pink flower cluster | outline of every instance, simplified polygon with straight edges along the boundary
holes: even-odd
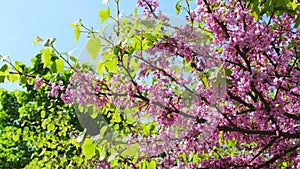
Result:
[[[41,86],[43,82],[43,79],[39,77],[36,77],[36,81],[34,87],[35,90],[38,90]]]
[[[292,42],[299,42],[299,38],[300,32],[298,28],[291,28],[296,21],[296,16],[289,15],[285,13],[281,15],[268,18],[261,18],[257,21],[250,15],[251,9],[247,8],[245,2],[232,0],[225,3],[220,1],[198,0],[197,2],[198,6],[193,15],[197,21],[206,23],[205,28],[213,34],[213,40],[214,44],[222,48],[222,57],[225,67],[232,71],[231,75],[226,78],[234,84],[228,86],[227,94],[228,100],[222,111],[222,117],[218,126],[218,130],[229,132],[226,136],[229,139],[233,137],[238,140],[238,143],[248,143],[255,142],[258,146],[252,148],[253,153],[249,155],[245,160],[242,155],[229,158],[223,161],[232,166],[240,164],[251,167],[269,167],[274,164],[263,158],[264,155],[269,154],[269,160],[279,162],[286,160],[292,161],[292,166],[296,166],[297,162],[297,155],[289,155],[282,153],[291,149],[299,139],[299,128],[297,124],[299,121],[299,97],[296,86],[300,83],[299,78],[300,70],[290,63],[298,60],[295,58],[300,46],[292,46]],[[221,163],[222,167],[227,165]],[[291,151],[295,154],[297,151]],[[262,148],[263,152],[259,153]],[[298,106],[298,110],[294,109]],[[212,138],[210,142],[214,142]]]
[[[155,13],[156,10],[159,5],[158,1],[156,0],[138,0],[136,4],[139,7],[143,7],[144,9],[144,14],[153,13]]]
[[[61,99],[67,104],[72,104],[76,98],[75,97],[74,90],[72,86],[70,85],[68,85],[68,86],[64,93],[61,94]]]
[[[63,96],[64,97],[66,98],[65,102],[69,104],[75,102],[75,101],[81,105],[84,106],[91,104],[95,106],[95,108],[100,109],[107,103],[108,99],[108,94],[103,92],[102,94],[102,90],[106,90],[104,89],[107,87],[102,85],[107,81],[103,80],[99,80],[95,75],[93,72],[83,73],[79,72],[74,73],[71,78],[70,83],[73,86],[69,86]]]
[[[50,82],[50,86],[48,86],[52,89],[51,90],[48,94],[48,96],[53,97],[57,97],[59,94],[60,89],[61,91],[65,90],[65,86],[64,88],[62,80],[61,82],[60,80],[58,84],[57,84],[51,81]]]

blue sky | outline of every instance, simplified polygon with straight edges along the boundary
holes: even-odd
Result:
[[[56,48],[61,51],[69,51],[75,48],[77,49],[73,54],[78,57],[87,40],[85,36],[81,36],[78,43],[75,43],[73,33],[73,29],[69,24],[81,18],[84,24],[88,26],[93,26],[96,30],[102,26],[99,24],[98,11],[102,8],[107,8],[107,5],[102,5],[102,0],[40,0],[28,0],[24,1],[20,0],[2,0],[0,3],[0,26],[1,24],[0,33],[0,54],[4,56],[9,55],[13,61],[21,61],[27,64],[31,64],[30,60],[34,56],[42,49],[42,45],[33,46],[33,39],[38,35],[43,38],[55,37],[57,39],[55,43]],[[169,14],[175,15],[175,6],[176,0],[160,0],[160,9]],[[133,12],[134,8],[136,7],[135,0],[120,0],[121,4],[121,11],[128,14]],[[7,82],[4,84],[0,84],[0,87],[4,87],[11,90],[18,87]],[[110,0],[111,12],[115,12],[113,3],[114,1]],[[1,66],[4,63],[0,63]]]

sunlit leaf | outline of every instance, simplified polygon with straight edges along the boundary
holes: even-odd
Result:
[[[104,125],[106,126],[103,126],[100,130],[100,138],[103,138],[104,135],[108,127],[109,126]]]
[[[19,140],[19,136],[20,135],[16,134],[14,135],[13,136],[13,141],[17,142]]]
[[[298,7],[297,2],[298,1],[294,0],[289,2],[288,1],[287,7],[292,8],[292,10],[294,10]]]
[[[47,125],[47,130],[52,131],[56,130],[55,129],[55,125],[51,123]]]
[[[112,59],[105,64],[105,65],[107,68],[109,72],[114,73],[117,71],[117,62],[118,62],[117,58],[114,58]]]
[[[44,68],[48,66],[50,64],[51,58],[52,49],[50,48],[45,48],[42,52],[42,62],[44,66]]]
[[[101,42],[99,38],[90,38],[87,44],[87,50],[90,56],[93,60],[95,60],[98,54],[101,47]]]
[[[156,169],[156,162],[154,161],[152,161],[148,163],[147,168],[148,169]]]
[[[97,64],[97,69],[99,74],[102,75],[104,74],[105,68],[105,67],[101,60],[99,60]]]
[[[121,122],[121,118],[118,112],[116,112],[114,113],[112,119],[113,117],[114,122],[118,122],[116,123]]]
[[[8,80],[11,82],[17,82],[19,80],[20,76],[19,74],[9,74],[8,76]]]
[[[42,110],[44,111],[41,111],[41,118],[45,118],[46,114],[46,111]]]
[[[74,62],[76,63],[78,61],[74,56],[70,56],[70,59]]]
[[[103,9],[100,10],[98,14],[100,18],[100,23],[102,23],[107,19],[110,17],[110,8],[109,6],[107,10]]]
[[[209,88],[208,81],[207,77],[205,76],[203,76],[201,77],[203,85],[206,90]]]
[[[141,50],[141,44],[142,46],[141,41],[141,40],[140,36],[135,36],[132,38],[132,42],[131,45],[134,49],[138,51],[139,50]]]
[[[176,4],[175,8],[177,16],[180,12],[181,8],[180,2],[181,4],[182,0],[179,0]]]
[[[84,156],[88,159],[90,159],[94,156],[95,152],[95,145],[94,145],[92,140],[88,139],[86,139],[83,144],[82,147],[82,152]]]
[[[27,82],[29,85],[33,85],[35,82],[35,78],[27,78]]]
[[[78,42],[80,35],[80,25],[76,24],[74,28],[74,32],[75,42]]]
[[[36,45],[40,40],[41,42],[41,38],[39,36],[35,37],[35,39],[33,41],[33,45]]]
[[[138,154],[139,151],[138,150],[139,145],[138,144],[134,144],[134,145],[127,146],[125,150],[121,153],[121,155],[126,157],[131,156],[136,156],[134,155]]]
[[[63,70],[64,66],[64,61],[60,58],[56,60],[55,59],[56,69],[57,73],[59,73]]]

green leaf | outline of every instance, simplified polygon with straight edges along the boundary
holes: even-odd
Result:
[[[101,60],[99,60],[97,64],[97,69],[99,74],[102,75],[103,75],[105,71],[105,67]]]
[[[118,122],[116,123],[121,122],[121,118],[118,112],[115,112],[112,118],[113,118],[114,122]]]
[[[77,107],[80,113],[81,111],[81,113],[84,112],[84,107],[82,105],[78,105],[78,107]]]
[[[5,81],[6,76],[0,76],[0,83],[6,82]]]
[[[9,73],[9,68],[7,64],[4,64],[0,69],[1,72],[4,72],[2,73],[1,74],[5,75]]]
[[[150,33],[147,33],[143,34],[145,38],[146,38],[154,42],[157,42],[158,41],[156,36],[155,36]]]
[[[53,61],[50,67],[51,71],[55,73],[57,72],[57,69],[55,61],[54,63]]]
[[[110,60],[114,57],[114,54],[113,53],[109,53],[103,56],[104,60],[104,62],[106,62]]]
[[[100,10],[98,14],[100,18],[100,23],[102,23],[107,19],[110,17],[110,8],[109,6],[107,10],[103,9]]]
[[[46,115],[46,111],[42,110],[41,113],[41,118],[44,119]]]
[[[105,65],[107,68],[109,72],[114,73],[117,71],[117,62],[118,62],[117,58],[114,58],[112,59],[105,64]]]
[[[139,167],[142,169],[146,169],[147,167],[147,163],[149,163],[145,160],[142,160],[140,163],[141,166]]]
[[[51,55],[52,49],[50,48],[45,48],[42,52],[42,63],[44,64],[44,68],[50,64],[51,59]]]
[[[97,118],[99,114],[98,113],[94,108],[93,110],[90,115],[90,116],[92,119],[96,119]]]
[[[27,79],[26,76],[22,75],[20,79],[21,84],[26,84],[27,83]]]
[[[90,159],[94,156],[95,152],[95,144],[94,146],[93,141],[87,138],[84,142],[82,146],[82,152],[84,156],[88,159]]]
[[[51,123],[47,125],[47,130],[52,131],[56,130],[55,129],[55,125]]]
[[[136,156],[134,155],[138,154],[139,150],[138,152],[138,148],[139,146],[137,142],[136,144],[129,146],[127,146],[125,150],[121,153],[121,156],[127,157],[130,156]]]
[[[201,77],[202,81],[202,82],[206,90],[209,88],[208,81],[207,77],[204,75]]]
[[[16,134],[14,135],[13,136],[13,141],[17,142],[19,140],[19,136],[20,135]]]
[[[223,138],[223,132],[221,132],[223,131],[219,132],[219,137],[218,141],[219,145],[223,145],[223,140],[222,142]]]
[[[75,43],[76,42],[78,42],[80,35],[80,25],[78,24],[76,24],[74,30]]]
[[[199,158],[198,154],[194,154],[193,157],[193,161],[194,163],[198,163],[199,159]]]
[[[70,59],[75,63],[78,61],[74,56],[70,56]]]
[[[87,50],[92,59],[95,60],[98,54],[101,47],[101,42],[99,38],[90,38],[87,44]]]
[[[104,125],[106,126],[103,126],[100,130],[100,138],[103,138],[104,135],[108,127],[109,126]]]
[[[254,11],[250,12],[250,16],[251,15],[256,19],[254,20],[258,21],[260,16],[259,11],[260,10],[252,10]]]
[[[142,46],[141,41],[141,37],[136,35],[136,36],[133,37],[132,40],[131,46],[137,51],[141,50],[141,44]]]
[[[38,35],[33,41],[34,47],[40,40],[41,42],[41,39]]]
[[[186,163],[187,158],[186,157],[186,153],[183,153],[182,152],[181,157],[184,163],[185,161]]]
[[[118,56],[119,50],[119,46],[115,46],[113,49],[113,51],[114,55]]]
[[[296,0],[291,1],[293,2],[288,2],[287,7],[292,8],[294,11],[298,6]]]
[[[14,66],[15,70],[20,71],[18,72],[22,72],[23,71],[21,67],[23,65],[25,65],[23,63],[19,61],[15,61],[15,65]]]
[[[19,136],[22,132],[22,129],[20,127],[17,131],[17,133]]]
[[[8,80],[11,82],[17,82],[19,80],[20,76],[19,74],[9,74],[8,76]]]
[[[142,43],[142,49],[145,50],[150,48],[154,46],[154,45],[151,41],[147,40],[143,40]]]
[[[154,161],[150,161],[152,162],[148,163],[147,168],[148,169],[156,169],[156,162]]]
[[[26,126],[23,130],[23,134],[26,135],[28,134],[29,130],[28,126],[27,128]]]
[[[134,11],[133,16],[137,16],[138,12],[138,8],[135,8]]]
[[[155,22],[147,20],[141,20],[141,24],[147,27],[148,28],[155,28],[156,24],[155,26]]]
[[[224,73],[226,76],[230,76],[232,73],[233,72],[229,69],[224,68],[226,69],[224,69]]]
[[[56,69],[56,73],[59,73],[63,70],[64,66],[64,61],[60,58],[56,60],[55,59]]]
[[[180,5],[182,1],[183,0],[179,0],[176,4],[175,8],[177,16],[179,14],[181,9],[181,5]]]
[[[27,78],[27,82],[29,85],[33,85],[35,82],[35,78]]]

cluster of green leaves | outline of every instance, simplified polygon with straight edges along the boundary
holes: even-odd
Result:
[[[300,14],[298,13],[299,9],[297,2],[297,0],[254,0],[252,1],[247,1],[247,6],[251,8],[253,10],[251,13],[252,16],[257,20],[262,16],[266,15],[269,16],[279,16],[283,14],[284,13],[295,15],[297,15],[297,18],[296,23],[293,27],[298,28],[300,23]]]
[[[49,168],[53,167],[72,168],[76,166],[81,166],[84,162],[81,152],[80,144],[76,142],[70,142],[71,136],[71,132],[77,133],[82,130],[75,113],[74,108],[64,104],[62,100],[48,97],[48,89],[44,88],[41,90],[34,90],[35,75],[41,77],[48,81],[56,82],[60,80],[67,84],[72,73],[68,70],[64,70],[60,69],[59,74],[54,65],[59,62],[58,57],[51,52],[48,48],[32,59],[32,67],[26,66],[20,62],[13,64],[9,62],[12,69],[10,69],[4,80],[8,80],[16,83],[19,79],[20,85],[24,87],[22,91],[6,91],[1,89],[0,93],[1,97],[0,102],[0,137],[0,164],[1,168]],[[19,76],[12,81],[10,77],[11,74]],[[1,73],[7,72],[7,70],[1,69]],[[49,65],[45,66],[45,60]]]

